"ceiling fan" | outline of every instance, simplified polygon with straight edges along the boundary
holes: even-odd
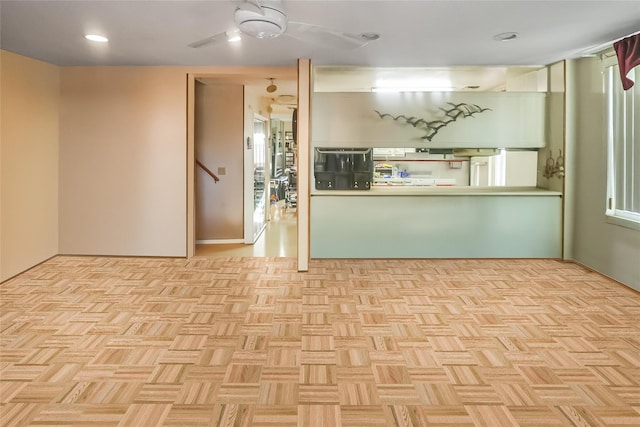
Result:
[[[193,48],[197,48],[221,41],[231,41],[236,40],[243,34],[247,36],[259,39],[266,39],[278,37],[282,35],[287,36],[303,41],[324,45],[328,47],[334,47],[351,49],[361,47],[372,41],[379,39],[380,35],[376,33],[367,33],[357,34],[335,31],[318,25],[289,21],[280,0],[240,0],[234,12],[234,20],[237,30],[233,31],[221,32],[189,44]]]

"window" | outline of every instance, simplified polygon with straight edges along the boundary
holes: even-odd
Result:
[[[607,128],[608,137],[607,200],[606,213],[609,222],[640,230],[640,67],[631,70],[629,77],[637,83],[625,92],[622,87],[617,64],[606,67],[605,72],[605,89],[608,101]]]

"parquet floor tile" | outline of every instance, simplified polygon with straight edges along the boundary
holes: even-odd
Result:
[[[296,272],[296,259],[243,257],[175,259],[58,256],[0,285],[0,426],[14,426],[316,426],[595,426],[640,425],[640,294],[578,265],[548,260],[311,260],[308,273]]]

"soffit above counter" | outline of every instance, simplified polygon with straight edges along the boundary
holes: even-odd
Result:
[[[458,67],[425,68],[415,67],[355,67],[321,66],[314,68],[314,92],[371,92],[373,88],[395,84],[432,87],[435,92],[439,86],[449,91],[503,91],[507,90],[524,91],[547,91],[547,77],[546,66],[514,66],[484,67],[480,66]]]

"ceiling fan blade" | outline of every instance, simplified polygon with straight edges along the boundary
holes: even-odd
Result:
[[[327,47],[346,49],[355,49],[365,46],[369,41],[359,35],[335,31],[325,27],[305,23],[289,21],[287,30],[284,34],[296,39],[321,45]]]
[[[291,95],[280,95],[274,98],[274,103],[278,105],[288,106],[292,106],[297,105],[297,96]]]
[[[200,40],[188,44],[189,47],[197,48],[208,45],[209,44],[216,43],[222,40],[225,40],[227,37],[226,33],[218,33]]]

